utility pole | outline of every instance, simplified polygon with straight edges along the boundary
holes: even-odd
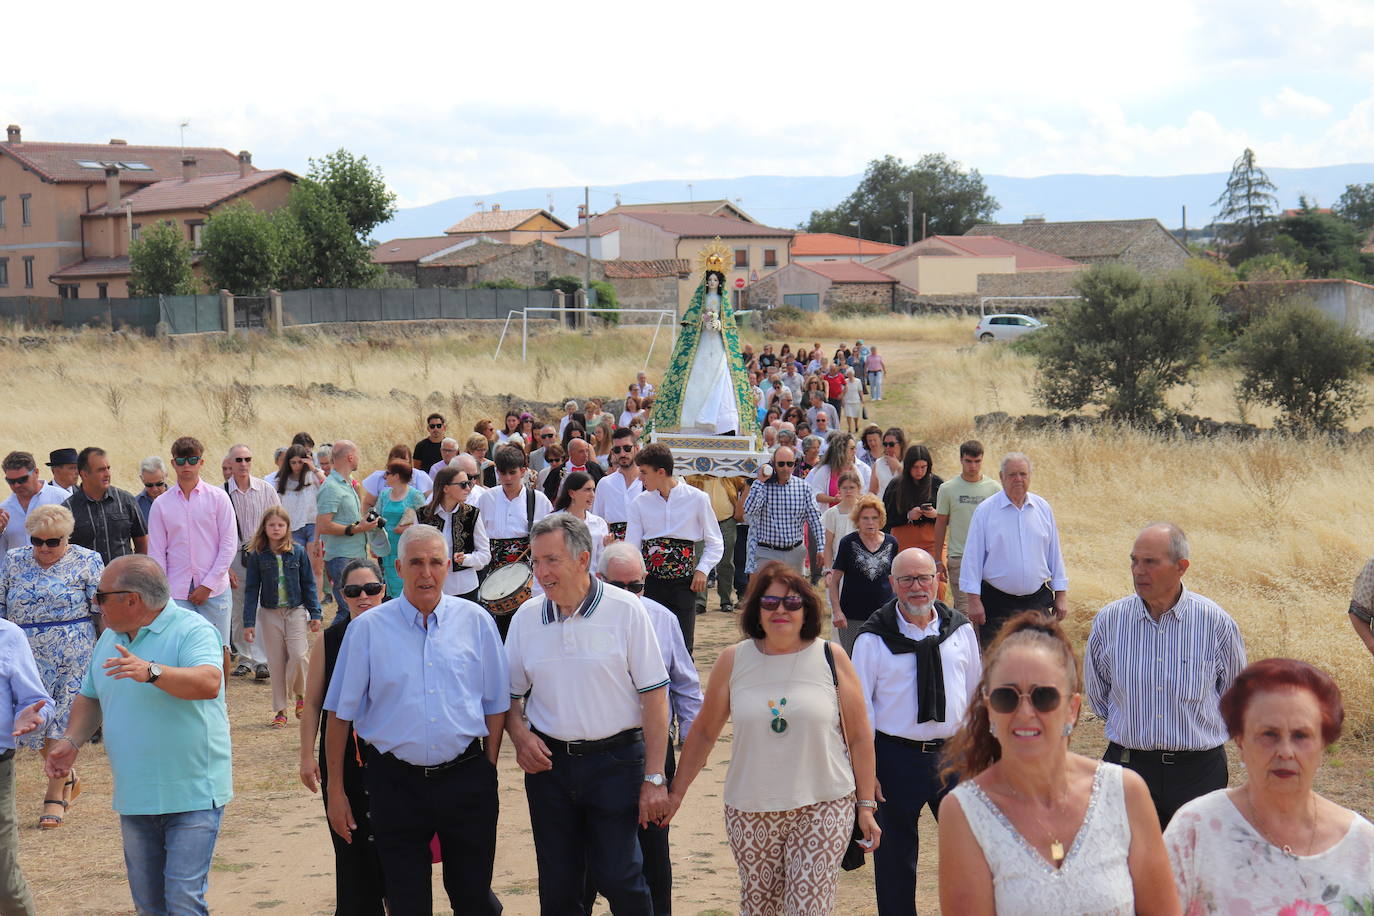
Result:
[[[1182,241],[1186,249],[1188,232],[1187,226],[1186,205],[1182,205]]]
[[[906,243],[909,247],[913,243],[914,221],[914,191],[907,191],[907,201],[908,205],[907,212],[907,241]]]
[[[584,252],[585,256],[584,273],[584,307],[589,307],[591,303],[592,290],[591,285],[591,264],[592,258],[590,246],[590,225],[591,219],[589,186],[584,186]]]
[[[927,236],[927,214],[923,211],[922,218],[922,229],[921,236],[922,240],[925,240]]]

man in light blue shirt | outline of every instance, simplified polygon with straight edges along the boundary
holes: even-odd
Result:
[[[327,772],[342,773],[344,747],[350,726],[367,746],[365,777],[377,852],[382,865],[388,908],[393,916],[432,913],[430,840],[437,832],[443,852],[443,882],[454,912],[499,915],[502,907],[491,889],[498,809],[497,758],[510,701],[508,664],[493,617],[477,604],[441,593],[451,562],[447,540],[439,529],[415,524],[400,537],[396,562],[403,584],[402,595],[352,620],[343,641],[323,705],[330,715],[326,748]],[[328,811],[331,828],[350,843],[356,826],[345,793],[330,793]]]
[[[225,805],[232,799],[230,736],[224,696],[221,637],[217,628],[202,616],[171,601],[167,577],[152,557],[133,555],[117,558],[104,570],[96,596],[107,626],[94,648],[87,674],[72,709],[68,729],[48,754],[45,769],[50,779],[68,775],[81,747],[103,723],[104,739],[114,778],[114,808],[120,815],[128,879],[138,913],[205,914],[209,870]]]
[[[54,702],[42,684],[27,638],[16,624],[0,618],[0,912],[12,916],[33,916],[36,912],[31,895],[19,865],[19,839],[14,794],[14,756],[17,737],[47,725],[53,713]]]

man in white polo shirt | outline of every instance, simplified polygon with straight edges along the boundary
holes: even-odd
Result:
[[[546,593],[526,601],[512,617],[506,643],[510,674],[513,705],[506,723],[525,781],[537,859],[541,910],[546,913],[582,912],[585,882],[589,876],[617,916],[653,916],[638,835],[640,826],[659,822],[668,809],[663,767],[667,751],[669,678],[648,616],[634,595],[590,576],[591,536],[584,522],[564,512],[539,520],[530,531],[534,574]]]

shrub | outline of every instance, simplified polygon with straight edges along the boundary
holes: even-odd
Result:
[[[607,311],[597,311],[592,314],[612,325],[618,325],[622,317],[619,312],[618,296],[614,287],[609,283],[602,281],[593,281],[591,286],[595,294],[597,306],[604,307]]]
[[[872,317],[883,317],[893,314],[892,306],[876,303],[839,303],[828,310],[832,317],[842,319]]]
[[[1297,434],[1343,430],[1345,423],[1364,408],[1364,385],[1361,377],[1370,365],[1370,348],[1357,334],[1307,303],[1299,301],[1282,304],[1252,324],[1238,344],[1235,359],[1243,374],[1237,388],[1238,396],[1267,403],[1281,410],[1279,425]]]
[[[1236,276],[1241,281],[1278,281],[1302,279],[1306,276],[1307,270],[1305,264],[1278,253],[1268,253],[1249,258],[1236,267]]]
[[[552,278],[544,284],[543,289],[550,290],[558,290],[569,296],[577,293],[582,287],[582,281],[578,278],[570,276],[558,276]]]
[[[804,336],[808,333],[813,314],[793,306],[785,305],[753,312],[749,317],[755,321],[760,333],[767,337],[794,337],[798,335]]]
[[[497,280],[489,280],[481,281],[475,284],[474,288],[481,289],[518,289],[522,290],[535,288],[520,283],[512,278],[502,278]]]
[[[1182,271],[1151,282],[1124,265],[1108,264],[1087,270],[1075,284],[1081,298],[1061,309],[1052,325],[1026,339],[1038,362],[1037,396],[1046,406],[1058,410],[1077,410],[1089,404],[1102,405],[1106,417],[1137,423],[1151,419],[1163,408],[1168,390],[1186,381],[1202,363],[1206,340],[1216,322],[1216,310],[1201,279]]]

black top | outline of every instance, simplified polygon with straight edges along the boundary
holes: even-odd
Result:
[[[344,790],[346,795],[353,796],[361,793],[363,789],[362,780],[363,767],[359,761],[360,753],[352,728],[345,743],[343,766]],[[327,689],[332,677],[342,641],[351,618],[346,616],[325,629],[321,640],[325,653],[324,683]],[[318,758],[322,784],[327,792],[327,768],[325,752],[328,714],[323,713],[320,720]]]
[[[885,530],[890,531],[895,527],[905,524],[918,525],[935,525],[935,519],[922,516],[913,522],[907,518],[907,513],[918,505],[903,505],[901,487],[903,474],[899,472],[888,484],[883,495],[883,500],[887,519]],[[937,505],[937,493],[944,480],[935,474],[931,474],[931,486],[929,500],[931,506]]]
[[[420,463],[420,469],[428,473],[430,467],[442,459],[441,442],[435,442],[427,437],[418,442],[412,452],[414,460]]]
[[[844,536],[837,545],[832,568],[843,573],[840,595],[841,611],[850,622],[864,620],[894,597],[889,579],[893,562],[898,551],[897,541],[889,534],[884,534],[881,546],[874,552],[869,552],[857,531]]]
[[[118,488],[110,487],[101,501],[94,501],[79,487],[63,504],[73,513],[75,524],[70,543],[96,551],[106,566],[115,558],[133,553],[132,538],[147,536],[148,532],[146,521],[134,496]]]

